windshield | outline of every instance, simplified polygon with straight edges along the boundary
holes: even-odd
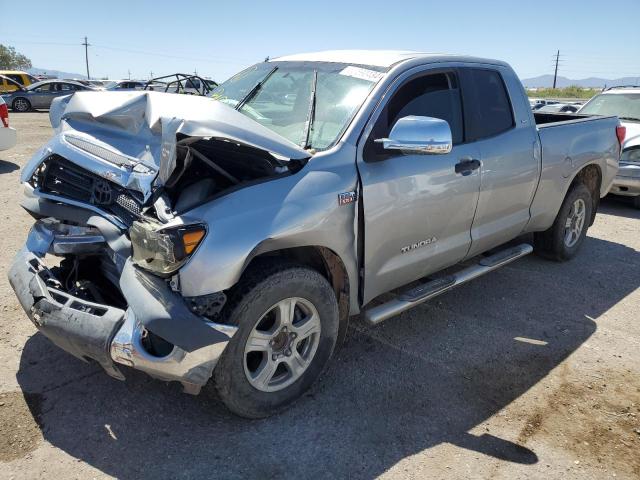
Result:
[[[596,96],[591,100],[578,112],[582,114],[605,115],[615,115],[623,119],[640,121],[640,93],[607,93]]]
[[[332,63],[310,62],[265,62],[253,66],[239,73],[217,87],[212,93],[212,97],[237,109],[242,113],[301,147],[321,150],[329,148],[336,142],[385,70],[379,67],[360,66]]]

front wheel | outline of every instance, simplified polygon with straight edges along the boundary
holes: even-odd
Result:
[[[222,400],[230,410],[241,416],[249,418],[262,418],[278,412],[301,396],[321,374],[333,354],[338,334],[339,315],[337,302],[333,289],[325,278],[317,272],[305,267],[292,265],[279,267],[274,264],[259,263],[252,268],[230,294],[223,314],[225,323],[236,325],[240,328],[225,350],[215,370],[216,387]]]
[[[576,255],[586,236],[593,209],[593,200],[590,192],[584,184],[578,183],[572,187],[568,193],[552,226],[548,230],[534,234],[534,247],[537,253],[545,257],[560,261],[567,261]]]

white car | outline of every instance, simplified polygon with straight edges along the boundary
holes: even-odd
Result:
[[[626,134],[623,142],[618,174],[615,179],[609,193],[631,197],[636,208],[640,208],[640,86],[625,86],[621,87],[612,87],[595,96],[579,110],[579,114],[602,115],[617,115],[621,123],[626,129]]]
[[[9,119],[8,108],[1,96],[0,98],[0,151],[9,149],[15,146],[17,138],[15,129],[9,126]]]

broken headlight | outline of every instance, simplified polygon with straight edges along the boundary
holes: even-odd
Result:
[[[181,267],[195,250],[205,236],[206,232],[204,225],[199,224],[160,229],[156,229],[152,224],[134,221],[129,231],[133,252],[133,262],[140,267],[160,275],[169,275]]]

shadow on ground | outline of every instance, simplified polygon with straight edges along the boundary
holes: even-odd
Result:
[[[12,172],[20,168],[20,166],[12,162],[0,159],[0,174],[3,174]]]
[[[122,383],[56,349],[41,335],[32,336],[23,349],[18,380],[26,395],[42,394],[43,402],[30,405],[45,438],[52,445],[112,476],[138,479],[215,477],[220,478],[329,477],[374,478],[407,457],[446,442],[511,462],[530,464],[538,461],[536,453],[517,443],[517,433],[510,439],[467,433],[535,385],[595,332],[598,317],[640,286],[640,253],[617,243],[588,238],[580,255],[572,263],[556,264],[531,256],[462,287],[374,329],[354,320],[346,343],[319,384],[287,412],[262,421],[247,421],[229,414],[210,391],[198,397],[183,395],[177,385],[154,381],[137,372],[127,371],[128,382]]]
[[[632,198],[613,195],[609,195],[602,200],[598,210],[599,213],[635,219],[640,219],[640,209],[634,207],[632,203]]]

